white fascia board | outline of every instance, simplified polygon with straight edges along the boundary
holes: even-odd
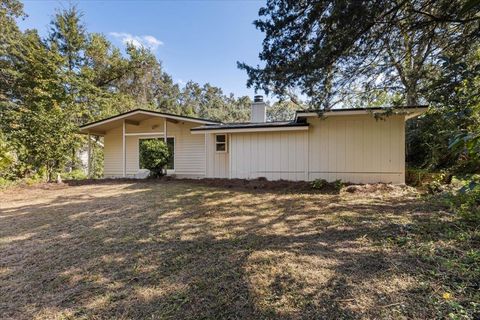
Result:
[[[164,135],[164,132],[136,132],[134,133],[125,133],[125,136],[147,136],[145,135],[152,136],[156,136],[160,135],[160,136]]]
[[[387,112],[383,110],[367,110],[361,109],[363,110],[339,111],[327,111],[319,114],[315,112],[297,113],[296,115],[296,119],[299,117],[317,117],[324,116],[322,117],[337,116],[347,116],[356,115],[377,114],[381,114]],[[393,111],[393,115],[406,115],[406,120],[420,115],[427,111],[427,107],[421,108],[417,108],[405,109],[399,108]]]
[[[309,129],[309,127],[307,126],[293,126],[291,127],[283,127],[261,128],[250,128],[228,129],[223,129],[201,130],[191,130],[192,135],[193,134],[197,134],[214,133],[216,134],[221,133],[237,133],[260,132],[264,132],[287,131],[305,131]]]

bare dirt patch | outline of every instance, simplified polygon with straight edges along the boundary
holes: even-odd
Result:
[[[433,268],[421,254],[407,248],[409,243],[420,243],[423,238],[413,231],[411,226],[422,226],[430,219],[450,219],[441,207],[426,203],[413,192],[399,193],[376,190],[377,196],[371,197],[365,190],[353,193],[322,194],[294,184],[274,186],[266,181],[258,181],[253,184],[235,181],[130,181],[122,180],[8,190],[0,193],[0,319],[46,319],[83,318],[106,319],[180,318],[309,319],[434,318],[448,314],[452,309],[442,296],[446,290],[441,280],[427,274]],[[468,298],[466,294],[453,299],[462,302]]]

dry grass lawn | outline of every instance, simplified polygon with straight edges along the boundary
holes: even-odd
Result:
[[[199,319],[305,319],[438,318],[457,311],[454,303],[468,305],[470,293],[451,293],[445,279],[432,273],[439,271],[428,258],[437,254],[429,251],[450,246],[449,239],[433,238],[421,230],[426,223],[448,221],[449,214],[409,192],[346,193],[330,194],[248,190],[239,188],[223,188],[182,181],[144,182],[118,181],[75,186],[55,185],[12,189],[0,192],[0,319],[27,319]]]

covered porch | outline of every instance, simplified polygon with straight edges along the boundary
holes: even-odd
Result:
[[[204,138],[199,139],[190,135],[190,129],[196,126],[204,124],[215,124],[216,122],[202,119],[180,116],[152,111],[137,109],[117,116],[105,119],[82,126],[79,131],[88,136],[88,173],[90,177],[91,167],[91,136],[104,136],[104,177],[134,177],[140,168],[139,157],[139,146],[142,139],[161,139],[168,145],[172,147],[173,157],[171,167],[166,173],[171,174],[192,174],[197,175],[203,172],[204,160],[199,157],[198,152],[204,149]],[[191,164],[186,160],[192,156]]]

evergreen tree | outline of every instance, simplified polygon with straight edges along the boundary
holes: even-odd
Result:
[[[335,1],[331,0],[311,1],[271,0],[259,11],[260,19],[254,23],[265,35],[260,59],[266,63],[264,67],[253,67],[239,62],[239,67],[246,70],[249,76],[248,85],[284,96],[291,90],[298,88],[309,97],[316,108],[330,108],[343,102],[348,95],[375,95],[379,93],[401,94],[400,103],[414,105],[421,101],[419,93],[431,65],[437,64],[443,51],[451,47],[464,54],[470,50],[472,43],[478,41],[480,20],[478,15],[479,1],[444,0],[440,1],[425,0],[419,1]]]

